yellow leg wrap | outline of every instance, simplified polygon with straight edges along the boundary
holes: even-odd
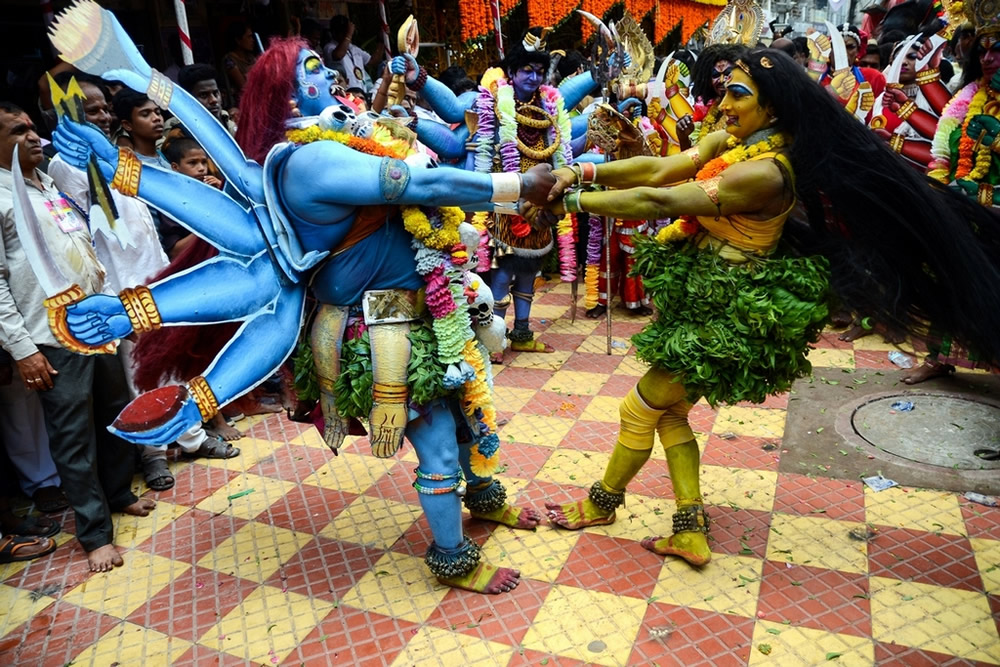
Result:
[[[667,450],[681,444],[689,442],[694,440],[694,435],[688,421],[688,414],[692,406],[685,398],[674,403],[662,413],[656,425],[656,429],[663,447]]]
[[[663,411],[650,406],[639,393],[638,388],[633,387],[619,406],[620,426],[617,445],[636,451],[648,451],[653,448],[655,427]]]
[[[703,504],[700,488],[700,452],[696,442],[692,439],[686,442],[665,447],[668,466],[678,509],[679,508]]]
[[[339,449],[348,433],[349,422],[338,413],[335,404],[334,384],[340,373],[341,344],[347,321],[348,309],[329,305],[321,305],[316,315],[310,334],[310,339],[320,392],[321,406],[325,422],[324,441],[335,452]]]

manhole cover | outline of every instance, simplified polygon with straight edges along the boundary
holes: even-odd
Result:
[[[958,470],[981,470],[1000,469],[1000,461],[983,460],[973,453],[978,449],[1000,449],[1000,410],[997,406],[962,397],[930,394],[906,394],[895,396],[883,396],[859,406],[852,415],[852,425],[856,433],[873,446],[895,455],[915,462]],[[911,402],[913,407],[908,411],[899,409],[899,402]]]

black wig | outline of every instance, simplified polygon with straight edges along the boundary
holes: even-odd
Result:
[[[513,45],[504,58],[500,65],[504,72],[509,74],[520,69],[526,65],[541,65],[547,73],[551,60],[550,54],[547,51],[541,50],[530,51],[524,48],[523,40]],[[537,27],[532,27],[527,32],[533,34],[536,38],[541,35],[543,28]]]
[[[788,224],[784,238],[798,252],[825,254],[831,261],[832,285],[846,305],[914,333],[928,322],[978,350],[986,358],[1000,362],[1000,225],[1000,218],[976,202],[917,172],[806,75],[802,67],[782,52],[768,49],[755,51],[744,59],[759,90],[761,105],[772,105],[779,128],[794,138],[789,150],[797,194],[808,216],[804,224]]]
[[[982,65],[980,60],[983,55],[983,48],[981,39],[977,37],[973,42],[967,53],[965,61],[963,64],[963,75],[961,83],[962,87],[979,80],[983,75]]]
[[[745,46],[737,44],[717,44],[706,47],[699,55],[692,72],[691,85],[692,93],[696,99],[700,98],[703,102],[707,103],[717,98],[716,91],[712,83],[712,79],[715,65],[719,60],[725,60],[734,63],[749,51]]]

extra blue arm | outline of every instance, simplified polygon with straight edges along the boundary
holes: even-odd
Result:
[[[596,90],[597,86],[590,71],[565,79],[561,83],[558,88],[563,98],[566,110],[571,110],[578,106],[585,97]]]
[[[419,119],[416,129],[419,140],[440,157],[449,160],[455,160],[461,158],[466,152],[466,144],[469,138],[469,130],[464,123],[453,130],[447,125],[424,119]]]
[[[471,109],[478,95],[476,91],[469,91],[457,97],[449,88],[433,77],[428,76],[425,86],[420,92],[421,96],[427,101],[438,116],[447,123],[460,123],[464,121],[464,114],[466,110]]]

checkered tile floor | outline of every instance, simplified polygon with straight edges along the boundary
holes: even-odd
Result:
[[[365,440],[354,439],[337,459],[330,456],[317,432],[275,417],[250,419],[241,457],[227,461],[173,462],[176,488],[160,495],[151,518],[116,517],[116,543],[124,550],[125,566],[109,574],[91,575],[73,534],[72,515],[65,515],[60,550],[38,562],[0,566],[0,663],[20,665],[296,664],[435,665],[654,664],[667,665],[955,665],[1000,663],[1000,510],[970,504],[951,493],[900,487],[873,495],[856,480],[831,480],[778,472],[787,396],[756,407],[694,408],[691,419],[703,449],[703,491],[714,515],[712,563],[700,572],[642,550],[637,541],[668,529],[673,505],[664,457],[657,452],[635,481],[617,524],[571,534],[544,525],[533,534],[466,522],[491,562],[519,568],[525,578],[513,593],[492,598],[448,589],[434,582],[421,561],[430,537],[411,483],[413,449],[390,461],[371,458]],[[514,356],[496,375],[497,404],[509,422],[502,429],[508,493],[522,503],[579,498],[602,471],[615,440],[618,402],[644,371],[627,344],[643,321],[618,318],[613,356],[605,356],[604,322],[582,318],[570,323],[568,285],[552,285],[534,304],[535,326],[557,353]],[[849,346],[828,335],[812,355],[816,366],[885,367],[888,347],[872,336]]]

